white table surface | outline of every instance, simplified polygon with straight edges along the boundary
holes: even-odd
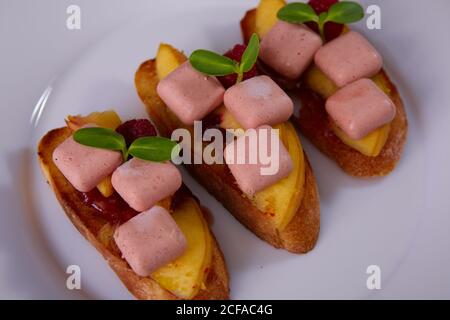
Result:
[[[33,108],[48,83],[62,72],[81,54],[109,32],[147,10],[158,10],[157,1],[145,0],[124,1],[120,0],[0,0],[0,96],[2,116],[0,126],[1,141],[0,152],[0,298],[78,298],[77,292],[68,292],[55,285],[48,267],[48,257],[42,255],[36,242],[36,235],[30,234],[20,227],[28,220],[26,198],[23,193],[24,173],[24,163],[32,150],[29,145],[31,124],[26,132],[22,123],[28,123]],[[384,282],[383,289],[374,293],[373,298],[450,298],[450,246],[448,242],[450,227],[450,160],[447,153],[445,157],[437,157],[432,165],[427,183],[427,211],[418,228],[418,236],[396,271],[389,280]],[[80,5],[82,12],[82,30],[69,32],[66,27],[66,8],[71,4]],[[424,16],[434,20],[427,25],[439,27],[440,20],[447,20],[448,10],[437,10],[432,12],[424,11]],[[433,192],[440,189],[449,190],[449,199],[436,205],[433,199]],[[426,147],[430,152],[449,145],[448,136]],[[446,0],[427,1],[430,8],[449,8]],[[449,119],[437,119],[433,131],[448,125]],[[184,6],[188,1],[164,1],[164,5]],[[29,263],[36,265],[35,272],[22,272]],[[415,23],[415,17],[405,16],[402,23]],[[450,70],[448,61],[443,67],[448,74]],[[415,1],[398,1],[404,5]],[[449,108],[448,99],[441,102]],[[25,212],[23,216],[17,215],[17,211]],[[441,41],[449,41],[447,34]],[[249,7],[258,1],[249,1]]]

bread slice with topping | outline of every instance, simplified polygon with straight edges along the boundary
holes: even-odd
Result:
[[[277,217],[271,209],[261,209],[265,204],[258,205],[257,200],[245,196],[239,187],[226,164],[190,164],[184,165],[192,176],[227,209],[239,221],[259,237],[277,248],[282,248],[294,253],[305,253],[312,250],[318,239],[320,224],[320,214],[319,197],[316,182],[310,165],[306,156],[303,152],[299,139],[289,122],[282,124],[281,133],[286,132],[286,136],[295,136],[294,143],[298,147],[302,154],[294,155],[304,167],[304,175],[300,186],[288,187],[289,193],[286,201],[295,209],[285,221],[276,221]],[[138,94],[161,135],[170,137],[172,131],[178,128],[185,128],[192,130],[192,127],[184,125],[164,103],[158,95],[156,89],[161,75],[158,75],[158,65],[175,60],[171,58],[159,58],[159,53],[157,58],[143,62],[139,67],[135,76],[135,83]],[[180,57],[181,53],[173,47],[171,57]],[[178,64],[174,64],[171,70],[176,68]],[[160,48],[169,46],[163,43]],[[178,66],[183,62],[179,61]]]
[[[61,173],[53,162],[52,155],[55,148],[69,137],[73,132],[67,127],[62,127],[48,132],[41,140],[38,146],[38,157],[41,168],[48,182],[69,219],[80,232],[100,253],[105,259],[130,292],[138,299],[152,300],[157,299],[172,300],[186,298],[165,288],[174,288],[171,279],[167,277],[167,272],[179,272],[165,269],[155,273],[153,277],[139,277],[122,257],[120,252],[114,242],[113,236],[116,225],[111,224],[105,219],[91,206],[85,203],[82,193],[76,190]],[[229,299],[229,280],[224,258],[218,244],[208,226],[205,219],[201,218],[209,234],[211,255],[208,259],[209,263],[204,267],[203,282],[192,298],[200,300],[209,299]],[[174,215],[183,216],[185,208],[193,208],[201,213],[201,208],[196,200],[184,186],[177,191],[177,203],[173,209]],[[187,235],[188,241],[192,237],[193,243],[197,242],[195,235]],[[186,226],[185,222],[182,216],[180,220]]]
[[[395,168],[401,157],[407,136],[408,126],[407,117],[401,97],[397,88],[383,69],[371,79],[392,101],[396,108],[396,115],[391,123],[376,130],[363,139],[357,140],[351,140],[329,120],[325,107],[325,100],[338,89],[313,63],[300,79],[295,80],[285,79],[262,64],[259,64],[259,71],[270,76],[284,88],[292,90],[292,94],[298,94],[302,104],[298,117],[292,117],[291,121],[300,128],[300,130],[319,150],[332,159],[348,174],[359,177],[372,177],[388,175]],[[261,29],[261,25],[264,25],[264,30],[270,30],[276,20],[277,10],[269,10],[271,6],[281,7],[284,1],[276,0],[263,0],[257,8],[247,11],[240,22],[243,39],[246,44],[253,33]],[[264,11],[264,15],[258,13],[259,9]],[[343,32],[348,32],[348,28],[344,27]]]

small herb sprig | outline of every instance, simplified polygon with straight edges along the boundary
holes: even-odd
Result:
[[[257,60],[259,52],[259,39],[255,32],[251,37],[246,49],[243,54],[240,62],[234,60],[227,57],[211,51],[202,49],[196,50],[191,54],[189,60],[193,68],[205,74],[213,76],[224,76],[236,73],[237,75],[237,83],[241,82],[245,73],[251,70]]]
[[[138,138],[127,148],[125,138],[120,134],[112,129],[99,127],[91,127],[89,128],[82,128],[76,131],[73,136],[74,140],[79,143],[87,146],[115,151],[119,151],[122,153],[124,161],[128,160],[129,155],[144,160],[155,162],[163,162],[172,159],[172,155],[178,155],[180,150],[179,144],[169,139],[155,136]]]
[[[325,36],[324,27],[327,22],[333,22],[341,24],[347,24],[356,22],[360,20],[364,17],[364,10],[360,4],[350,1],[341,1],[343,2],[338,2],[332,5],[327,12],[323,12],[319,15],[317,15],[313,8],[309,4],[296,2],[297,3],[291,3],[280,9],[277,14],[278,19],[291,23],[302,24],[308,22],[317,22],[321,38],[325,41]]]

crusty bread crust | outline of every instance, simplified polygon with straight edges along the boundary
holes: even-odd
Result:
[[[244,43],[248,43],[253,33],[256,32],[255,24],[256,20],[256,8],[250,10],[248,10],[243,17],[240,22],[241,27],[241,31],[244,42]]]
[[[306,168],[304,191],[302,202],[298,211],[286,228],[281,233],[276,229],[270,215],[257,209],[248,198],[243,195],[230,171],[225,164],[217,164],[209,165],[205,164],[185,165],[193,177],[199,182],[219,201],[231,212],[233,216],[258,236],[277,248],[283,248],[294,253],[306,253],[313,248],[318,238],[320,223],[320,212],[319,197],[316,182],[310,165],[305,154]],[[156,93],[156,87],[159,80],[156,74],[155,65],[155,60],[149,60],[141,64],[136,73],[135,82],[138,93],[153,121],[162,135],[169,136],[173,130],[184,126],[162,101]]]
[[[390,132],[385,145],[380,153],[377,157],[370,157],[364,155],[343,143],[332,131],[324,108],[324,102],[318,95],[311,97],[312,92],[302,84],[300,86],[299,95],[302,102],[299,117],[292,117],[291,121],[298,126],[303,134],[322,152],[329,157],[335,160],[340,167],[346,172],[351,175],[359,177],[369,177],[384,176],[389,174],[394,169],[401,157],[405,142],[407,137],[408,125],[406,113],[403,104],[402,100],[396,87],[389,78],[386,72],[382,70],[379,75],[390,91],[389,95],[397,109],[396,116],[392,122]],[[244,41],[247,42],[255,29],[255,23],[256,9],[248,10],[241,21],[241,30]]]
[[[140,277],[134,273],[125,260],[121,258],[120,253],[104,245],[99,238],[99,232],[103,226],[107,224],[106,220],[99,216],[94,209],[84,203],[82,194],[71,185],[57,168],[52,159],[52,154],[55,148],[63,141],[70,136],[71,132],[67,127],[50,130],[41,140],[38,147],[38,156],[41,168],[48,182],[69,219],[80,232],[102,255],[127,288],[137,299],[150,300],[158,299],[167,300],[180,299],[173,294],[163,288],[155,281],[148,277]],[[213,249],[211,265],[206,276],[205,289],[201,289],[194,299],[229,299],[228,275],[223,255],[213,235]]]

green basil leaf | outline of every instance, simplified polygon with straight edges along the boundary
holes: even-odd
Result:
[[[258,57],[259,51],[259,38],[257,34],[253,33],[245,50],[242,56],[240,64],[240,69],[242,72],[246,72],[250,71],[256,62]]]
[[[354,23],[360,20],[364,17],[364,10],[361,5],[355,2],[347,1],[344,1],[333,4],[328,11],[328,15],[326,21],[330,21],[342,24]]]
[[[111,129],[107,128],[95,127],[88,128],[82,128],[76,131],[73,135],[73,139],[80,144],[92,147],[111,150],[118,151],[122,151],[125,159],[126,151],[126,143],[124,137],[120,134]]]
[[[193,68],[205,74],[215,76],[222,76],[232,74],[238,71],[238,63],[235,61],[229,58],[211,51],[200,49],[194,51],[190,56],[189,60]]]
[[[310,5],[305,3],[296,2],[288,4],[279,10],[277,14],[278,19],[291,23],[295,23],[299,24],[311,21],[318,22],[318,17],[315,11]]]
[[[166,161],[171,160],[172,156],[172,152],[175,154],[179,153],[180,147],[176,142],[166,138],[160,137],[144,137],[136,139],[130,146],[128,150],[129,154],[137,158],[144,160],[156,162],[162,162]]]

